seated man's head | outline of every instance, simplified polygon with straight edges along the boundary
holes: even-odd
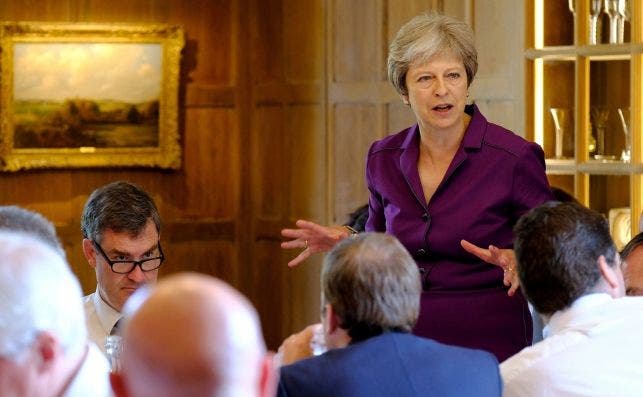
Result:
[[[112,375],[112,385],[118,396],[143,397],[217,396],[274,396],[275,380],[271,357],[267,355],[256,312],[246,298],[224,282],[209,276],[193,273],[174,274],[165,278],[149,291],[144,289],[137,293],[126,305],[121,375]]]
[[[5,229],[11,231],[22,231],[40,239],[65,256],[65,252],[59,239],[56,233],[56,229],[52,223],[40,214],[17,206],[0,206],[0,229]]]
[[[530,211],[520,219],[514,229],[515,238],[514,247],[522,290],[539,313],[549,315],[567,308],[577,299],[584,295],[601,292],[617,297],[624,295],[624,285],[620,257],[610,235],[608,223],[604,216],[577,203],[548,202]]]
[[[624,262],[626,262],[624,275],[626,291],[627,295],[635,296],[639,296],[643,295],[643,232],[637,235],[628,242],[621,252],[621,257]]]
[[[410,332],[417,320],[419,313],[421,287],[418,267],[407,251],[394,236],[378,233],[364,233],[350,239],[346,239],[335,246],[324,259],[321,277],[322,301],[322,314],[327,346],[331,348],[343,347],[351,341],[355,342],[390,331]]]
[[[57,396],[61,394],[82,362],[87,344],[87,337],[80,285],[59,252],[34,236],[15,232],[0,231],[0,393],[3,397],[18,396]]]
[[[139,187],[133,184],[121,181],[109,184],[95,190],[86,202],[81,221],[81,228],[83,235],[83,251],[88,262],[95,270],[100,296],[114,309],[121,311],[124,303],[134,291],[144,284],[157,281],[158,267],[162,264],[163,256],[160,244],[160,235],[161,223],[159,213],[151,197]]]

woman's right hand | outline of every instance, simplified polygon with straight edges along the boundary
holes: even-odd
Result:
[[[295,229],[283,229],[281,232],[282,236],[292,239],[281,243],[281,248],[288,249],[292,249],[299,248],[304,250],[300,254],[287,264],[291,267],[298,265],[310,256],[315,253],[328,251],[339,241],[349,236],[348,230],[342,226],[324,226],[305,220],[299,220],[294,224],[298,227]]]

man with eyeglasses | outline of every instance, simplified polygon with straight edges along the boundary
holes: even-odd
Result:
[[[165,259],[160,244],[160,235],[161,225],[160,216],[152,198],[140,187],[129,182],[119,181],[108,184],[97,189],[91,194],[84,207],[81,222],[81,229],[83,236],[83,252],[88,262],[96,271],[97,287],[95,292],[83,298],[89,337],[105,354],[105,341],[108,335],[116,333],[122,309],[126,301],[137,289],[146,284],[156,282],[159,268]]]

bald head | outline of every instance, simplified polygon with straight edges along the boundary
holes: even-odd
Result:
[[[132,316],[125,327],[122,365],[126,388],[132,397],[214,396],[259,395],[265,354],[265,348],[256,313],[250,303],[238,292],[223,282],[208,276],[191,273],[185,273],[164,278],[153,290],[150,295]]]

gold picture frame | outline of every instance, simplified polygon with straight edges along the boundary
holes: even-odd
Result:
[[[5,171],[39,168],[120,167],[138,166],[177,169],[181,167],[181,151],[178,126],[178,99],[181,51],[184,45],[184,33],[180,27],[161,24],[138,25],[19,22],[2,22],[0,26],[0,170]]]

